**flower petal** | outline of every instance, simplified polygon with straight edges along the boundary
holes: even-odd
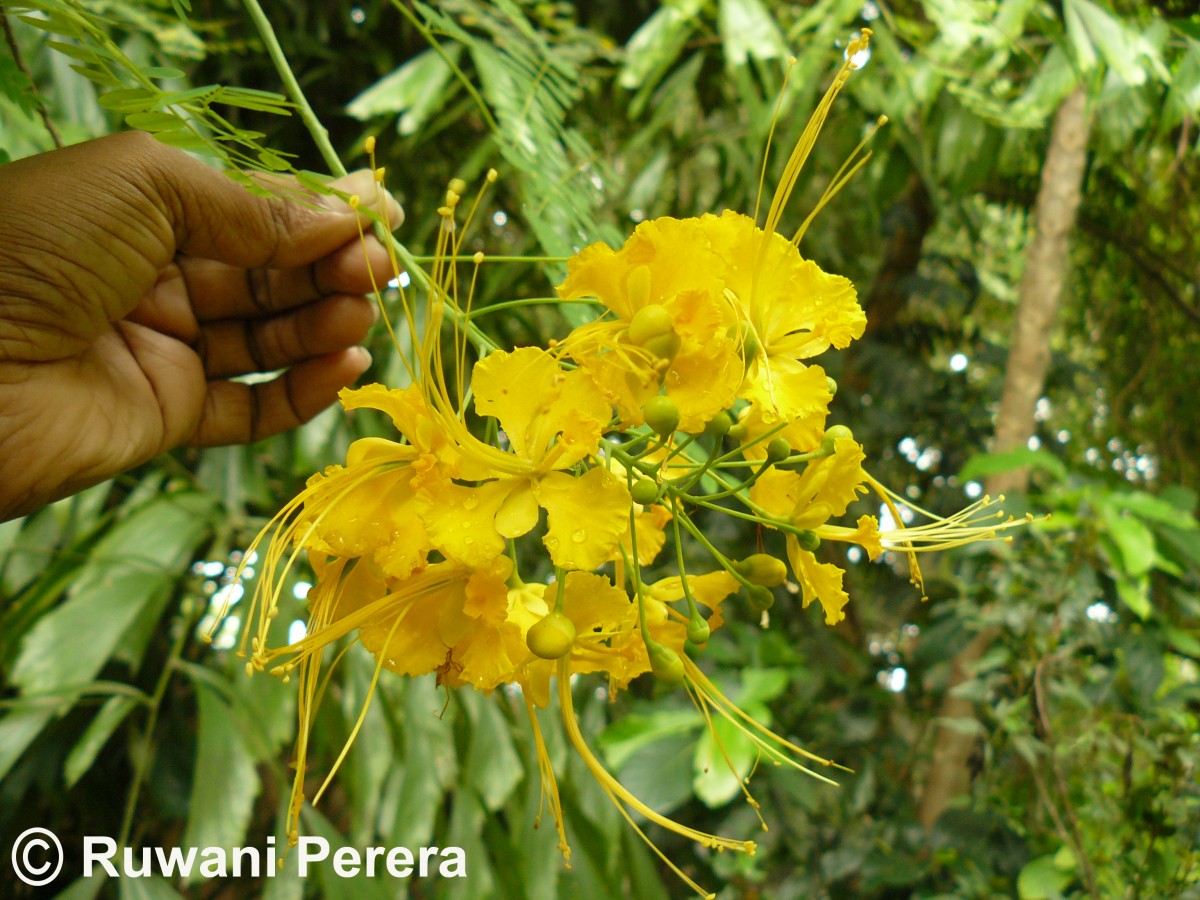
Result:
[[[568,569],[590,571],[606,561],[627,529],[631,501],[625,482],[605,469],[594,467],[578,477],[558,472],[550,473],[540,480],[534,488],[539,504],[548,511],[548,531],[543,541],[555,566]]]

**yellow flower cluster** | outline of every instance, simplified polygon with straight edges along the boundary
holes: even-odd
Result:
[[[590,751],[573,714],[571,676],[601,672],[613,694],[646,673],[684,688],[711,725],[715,716],[743,729],[767,760],[804,769],[803,760],[832,766],[753,722],[724,696],[690,657],[724,622],[723,604],[739,592],[754,611],[764,613],[791,572],[805,606],[818,601],[831,625],[844,616],[843,571],[815,554],[822,540],[854,541],[874,559],[889,545],[908,553],[993,536],[1000,525],[977,524],[979,508],[915,529],[881,533],[875,517],[862,515],[854,528],[829,524],[869,490],[895,510],[893,496],[863,470],[864,451],[845,426],[825,427],[835,385],[811,359],[861,337],[866,323],[851,283],[802,257],[797,242],[776,232],[784,205],[833,98],[851,70],[847,61],[792,154],[764,226],[737,212],[642,222],[620,249],[594,244],[570,259],[560,299],[596,301],[605,312],[546,348],[499,349],[470,323],[471,292],[484,256],[477,253],[469,280],[460,273],[462,183],[447,191],[433,272],[420,279],[424,304],[402,291],[403,324],[411,337],[408,387],[368,386],[342,393],[345,409],[377,409],[391,418],[396,435],[354,442],[343,464],[322,471],[277,517],[254,600],[258,615],[246,669],[301,679],[300,735],[292,812],[293,839],[303,795],[305,754],[325,648],[354,636],[383,668],[408,677],[432,674],[447,688],[517,686],[529,712],[546,796],[569,860],[560,802],[537,715],[556,692],[569,741],[632,826],[634,813],[709,847],[753,852],[753,843],[698,832],[651,811],[621,785]],[[711,544],[699,519],[708,513],[738,516],[784,533],[787,562],[762,552],[736,561]],[[270,634],[286,575],[304,553],[315,575],[307,634],[295,644],[272,648]],[[528,584],[516,569],[514,542],[539,540],[549,565]],[[714,560],[709,572],[687,571],[683,545],[690,538]],[[671,542],[677,573],[653,580],[642,578]],[[849,61],[866,42],[866,33],[846,54]],[[480,357],[467,374],[470,348]],[[450,331],[454,358],[444,357]]]

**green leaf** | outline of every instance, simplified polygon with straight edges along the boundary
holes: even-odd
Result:
[[[25,693],[40,693],[92,681],[116,650],[123,636],[145,611],[160,607],[162,598],[170,592],[209,529],[214,506],[210,497],[195,492],[155,498],[135,509],[126,519],[117,523],[94,547],[66,602],[40,619],[23,640],[10,677]]]
[[[1152,611],[1149,593],[1149,580],[1144,576],[1136,578],[1132,578],[1125,575],[1119,575],[1116,580],[1116,586],[1118,595],[1124,604],[1136,615],[1143,620],[1148,619]]]
[[[786,52],[785,42],[777,24],[760,0],[719,0],[719,24],[727,66],[743,66],[749,58],[763,60],[783,57]]]
[[[112,55],[107,49],[101,46],[83,46],[52,40],[47,40],[44,45],[70,58],[86,63],[92,63],[99,62],[103,59],[111,59]]]
[[[233,711],[221,694],[205,681],[193,680],[199,705],[198,736],[187,826],[181,842],[183,847],[235,847],[243,844],[260,785],[253,756],[247,748]]]
[[[169,67],[150,66],[141,69],[141,74],[149,78],[156,79],[179,79],[185,77],[185,73],[177,68]]]
[[[73,787],[90,768],[101,750],[129,713],[140,705],[135,699],[127,696],[116,695],[109,698],[95,716],[80,739],[68,754],[64,764],[64,778],[67,788]]]
[[[1126,574],[1136,577],[1147,573],[1153,567],[1157,557],[1154,536],[1148,527],[1138,519],[1110,512],[1111,506],[1105,506],[1103,514],[1104,524],[1119,553],[1119,565]]]
[[[1019,874],[1017,887],[1020,900],[1055,900],[1072,880],[1072,875],[1058,866],[1055,855],[1051,854],[1034,859],[1023,868]]]
[[[151,111],[130,114],[125,117],[126,123],[132,128],[152,132],[166,132],[177,131],[187,128],[187,122],[179,116],[171,113]]]
[[[1142,491],[1114,492],[1108,499],[1108,504],[1117,509],[1127,510],[1142,519],[1163,524],[1176,529],[1193,531],[1200,529],[1200,526],[1189,510],[1182,509],[1167,500]]]
[[[213,147],[209,142],[199,135],[190,131],[168,131],[154,133],[155,139],[166,145],[193,152],[213,152]]]
[[[52,707],[41,707],[11,711],[0,720],[0,781],[4,778],[28,747],[55,716],[57,711]]]
[[[1150,75],[1169,82],[1169,76],[1151,42],[1100,6],[1087,0],[1065,0],[1064,10],[1068,40],[1082,69],[1086,71],[1094,68],[1100,58],[1125,85],[1134,87],[1144,84]]]
[[[603,749],[605,758],[614,771],[620,769],[631,755],[643,747],[656,743],[670,736],[694,730],[700,727],[704,721],[695,710],[663,710],[652,714],[631,714],[622,717],[607,727],[597,740],[597,745]]]
[[[712,720],[711,729],[696,742],[693,758],[693,787],[696,794],[710,809],[723,806],[736,797],[741,791],[744,780],[749,774],[759,756],[756,747],[744,730],[723,718]]]
[[[98,101],[100,106],[111,111],[125,114],[149,110],[155,106],[160,96],[159,92],[141,88],[130,88],[111,91],[99,96]]]
[[[693,29],[693,21],[705,4],[702,0],[685,0],[679,3],[664,4],[633,34],[625,48],[624,63],[616,81],[623,88],[631,90],[655,85],[677,59]]]
[[[472,700],[463,699],[470,718],[470,747],[463,761],[462,781],[476,791],[488,812],[493,813],[500,809],[512,794],[525,776],[523,766],[514,746],[511,731],[497,704],[486,698],[471,693]]]
[[[1026,466],[1045,471],[1057,480],[1066,476],[1066,467],[1057,457],[1043,449],[1032,450],[1022,448],[1017,450],[976,454],[969,459],[959,474],[959,478],[964,481],[975,480]]]
[[[346,112],[361,121],[375,116],[401,114],[397,124],[397,132],[403,136],[412,135],[434,114],[443,108],[446,101],[446,88],[454,74],[452,68],[437,50],[429,49],[416,56],[362,92],[347,105]],[[444,50],[456,65],[461,55],[461,46],[451,45]]]

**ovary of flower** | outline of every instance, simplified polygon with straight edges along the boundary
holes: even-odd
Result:
[[[805,419],[824,414],[831,397],[823,369],[800,362],[831,348],[844,349],[864,332],[866,320],[850,280],[823,272],[813,261],[804,259],[796,245],[777,233],[763,231],[747,216],[727,210],[721,216],[705,215],[699,220],[714,252],[725,261],[724,281],[726,297],[738,316],[740,329],[746,334],[746,373],[738,394],[753,403],[757,417],[769,424]]]
[[[558,348],[590,372],[626,426],[642,422],[641,406],[659,391],[660,383],[680,409],[682,431],[698,432],[707,420],[731,403],[742,376],[738,345],[725,333],[732,322],[724,297],[723,260],[713,254],[697,219],[661,218],[641,223],[618,252],[601,243],[588,246],[569,261],[567,278],[557,290],[563,301],[595,296],[617,317],[582,326],[561,342]],[[636,315],[650,307],[661,307],[680,345],[671,358],[662,358],[630,339],[629,328]]]
[[[503,552],[505,540],[524,535],[538,523],[539,507],[548,510],[548,529],[543,541],[556,567],[590,571],[608,559],[625,530],[631,501],[624,481],[602,468],[591,468],[578,476],[566,471],[595,454],[602,432],[610,418],[610,409],[585,371],[563,371],[549,352],[536,348],[523,348],[510,352],[496,352],[475,365],[472,384],[479,415],[495,417],[507,436],[511,452],[477,460],[486,469],[483,483],[469,487],[444,478],[426,483],[421,490],[422,518],[435,546],[448,558],[469,566],[483,565]],[[459,452],[469,456],[472,447],[460,443]]]

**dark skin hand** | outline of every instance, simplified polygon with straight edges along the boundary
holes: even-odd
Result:
[[[373,301],[361,296],[392,275],[386,250],[372,237],[359,241],[358,214],[334,197],[315,198],[312,205],[254,196],[220,173],[142,134],[128,132],[0,166],[0,520],[18,516],[138,465],[171,448],[250,442],[295,427],[330,405],[369,366],[370,356],[359,346],[376,316]],[[364,171],[335,184],[342,191],[361,194],[365,206],[375,195],[371,174]],[[230,377],[286,369],[272,381],[248,386]],[[387,215],[394,228],[403,218],[398,205],[387,199]]]

